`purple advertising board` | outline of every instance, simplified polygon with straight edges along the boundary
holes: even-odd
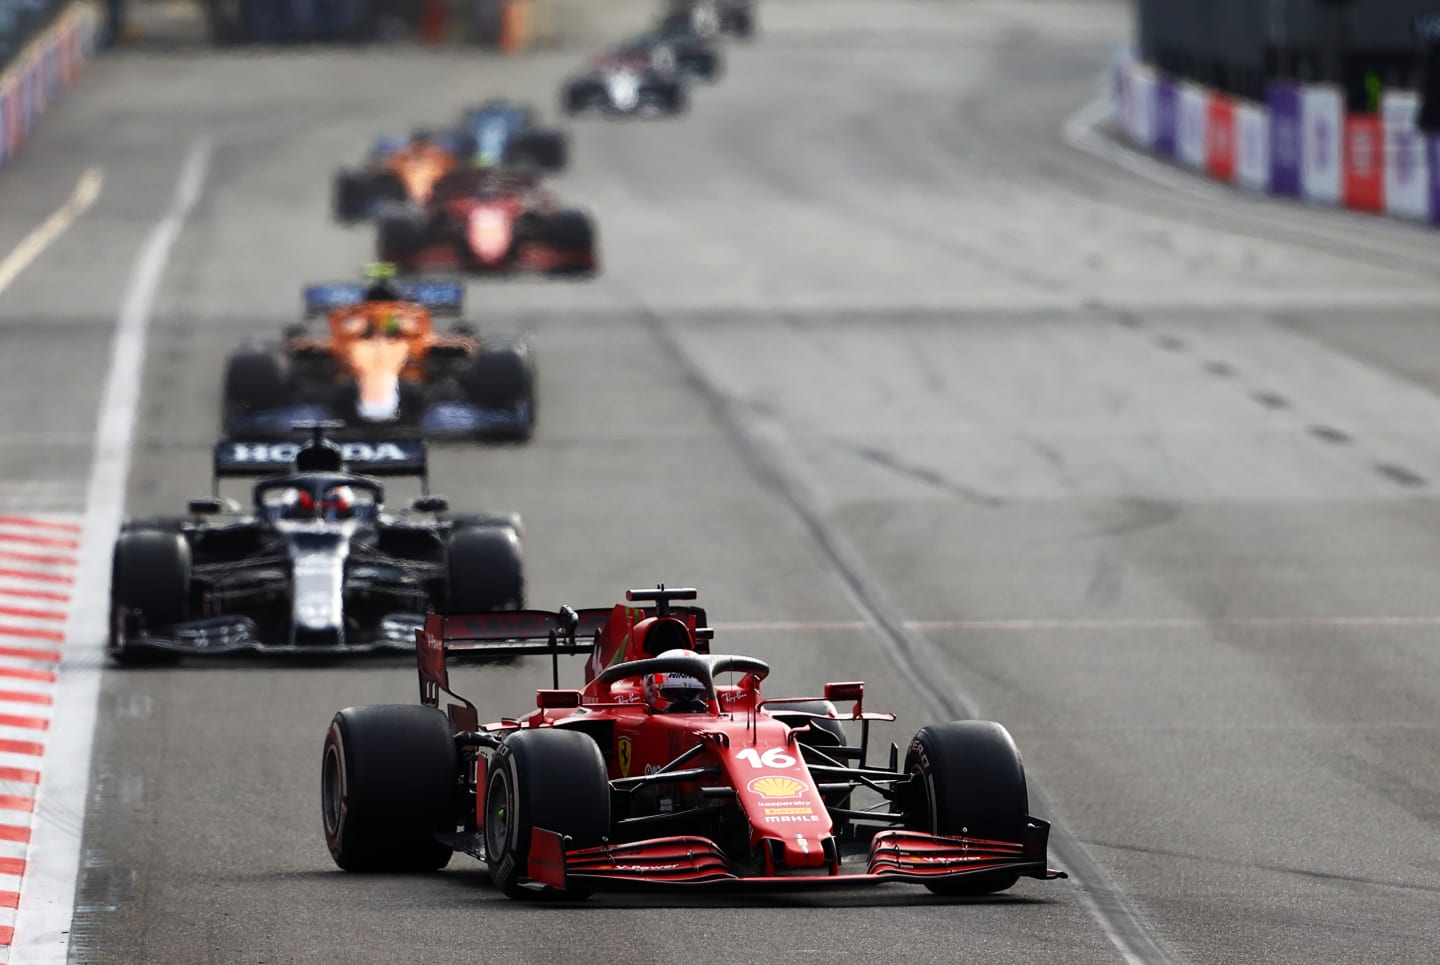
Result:
[[[1266,99],[1269,113],[1270,159],[1269,189],[1272,194],[1290,197],[1299,197],[1302,189],[1302,162],[1301,95],[1299,86],[1285,83],[1273,83],[1267,86]]]
[[[38,116],[40,108],[38,93],[36,86],[37,75],[34,66],[34,60],[31,58],[26,60],[20,72],[19,80],[22,121],[21,127],[23,132],[27,134],[32,128]]]
[[[44,54],[44,79],[47,95],[47,100],[53,101],[61,90],[60,47],[58,42],[53,39]]]
[[[1164,158],[1175,159],[1177,151],[1178,97],[1176,82],[1162,75],[1157,78],[1154,94],[1154,118],[1153,151]]]
[[[1440,136],[1428,135],[1425,138],[1428,164],[1429,200],[1429,214],[1432,222],[1440,223]]]

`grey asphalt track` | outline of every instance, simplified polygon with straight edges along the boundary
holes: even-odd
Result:
[[[527,447],[444,447],[434,455],[435,484],[459,507],[523,512],[533,605],[602,605],[655,580],[699,585],[724,648],[773,662],[772,691],[806,691],[826,679],[867,679],[867,706],[898,711],[894,741],[945,715],[974,712],[1009,725],[1071,849],[1102,868],[1106,881],[1026,882],[998,899],[953,905],[903,887],[821,895],[605,897],[577,905],[506,902],[468,857],[436,877],[351,877],[332,868],[319,828],[319,749],[327,720],[342,705],[413,700],[413,666],[398,660],[302,669],[238,664],[105,674],[71,957],[78,962],[1113,962],[1122,958],[1086,903],[1084,884],[1106,884],[1133,907],[1159,954],[1190,962],[1426,961],[1440,944],[1440,603],[1438,245],[1425,231],[1232,196],[1179,197],[1064,146],[1062,121],[1097,92],[1102,69],[1127,31],[1125,6],[1095,1],[768,0],[756,43],[730,49],[727,76],[677,122],[573,124],[573,168],[556,187],[598,215],[606,273],[594,282],[473,284],[470,301],[481,324],[532,336],[541,366],[541,429]],[[552,104],[559,80],[586,52],[643,20],[649,4],[624,0],[610,17],[573,20],[566,49],[506,60],[423,52],[127,53],[101,61],[0,176],[0,255],[97,164],[108,180],[96,207],[0,295],[0,400],[14,416],[0,434],[0,500],[8,509],[79,509],[108,337],[140,241],[166,208],[186,152],[203,138],[216,150],[199,207],[176,248],[154,318],[128,503],[132,513],[171,512],[205,488],[225,353],[290,321],[302,282],[350,275],[369,255],[369,235],[329,224],[327,178],[379,129],[443,120],[468,101],[504,93]],[[524,663],[468,675],[466,693],[496,715],[526,707],[546,668]]]

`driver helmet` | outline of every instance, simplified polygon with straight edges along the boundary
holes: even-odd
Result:
[[[322,506],[323,513],[326,519],[332,520],[347,519],[354,515],[355,495],[353,489],[348,486],[336,486],[328,490],[324,495]]]
[[[281,502],[282,514],[285,518],[313,518],[316,514],[316,505],[312,494],[305,488],[293,487],[283,493]]]
[[[396,273],[394,265],[387,263],[381,263],[370,266],[367,270],[369,281],[365,291],[365,302],[390,302],[402,300],[393,279]]]
[[[647,674],[644,684],[644,696],[647,705],[656,713],[686,713],[703,712],[708,709],[705,687],[697,677],[677,672]]]

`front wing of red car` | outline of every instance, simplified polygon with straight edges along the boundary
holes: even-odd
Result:
[[[1008,872],[1044,880],[1066,877],[1065,873],[1048,868],[1046,859],[1049,823],[1030,817],[1021,842],[942,836],[903,830],[883,830],[872,839],[865,872],[846,871],[843,863],[829,874],[804,873],[763,875],[737,873],[714,842],[699,836],[677,836],[567,851],[562,836],[540,828],[533,831],[527,873],[534,883],[562,891],[577,887],[596,890],[668,885],[711,886],[756,886],[770,889],[821,886],[855,886],[897,881],[921,884],[991,872]]]

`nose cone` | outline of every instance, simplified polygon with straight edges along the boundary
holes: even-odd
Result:
[[[399,375],[408,355],[408,349],[403,341],[368,340],[358,343],[352,350],[351,361],[356,371],[359,390],[356,413],[361,420],[373,422],[395,421],[400,415]]]

